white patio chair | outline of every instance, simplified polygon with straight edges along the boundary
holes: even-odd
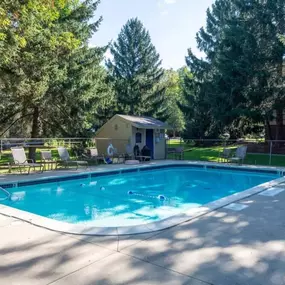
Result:
[[[126,152],[125,154],[125,158],[129,160],[134,158],[134,155],[132,147],[130,144],[127,144],[125,148]]]
[[[222,152],[220,153],[219,157],[219,161],[222,162],[228,162],[231,157],[232,151],[232,149],[228,148],[224,148]]]
[[[47,169],[46,166],[48,166],[48,169],[52,169],[53,168],[52,166],[54,163],[56,167],[57,161],[57,160],[52,158],[52,153],[49,149],[48,151],[43,151],[39,152],[41,153],[41,163],[43,164],[43,168],[46,170]]]
[[[103,155],[99,155],[98,153],[98,149],[96,148],[90,148],[88,149],[86,154],[83,153],[82,156],[87,159],[91,160],[95,160],[96,164],[100,163],[99,162],[99,161],[103,161],[104,160],[104,156]]]
[[[44,171],[43,170],[43,165],[38,163],[35,163],[34,160],[30,159],[27,159],[24,148],[20,147],[12,147],[11,150],[14,162],[15,165],[17,166],[21,174],[22,172],[22,168],[28,168],[28,174],[30,173],[30,169],[33,167],[35,171],[36,166],[37,167],[40,167],[40,172]]]
[[[59,146],[58,151],[60,157],[60,161],[58,161],[57,166],[60,164],[63,164],[67,169],[69,165],[76,165],[76,171],[81,164],[87,168],[88,168],[88,163],[87,161],[71,160],[68,152],[66,148],[64,147],[60,147]]]
[[[229,158],[229,161],[235,162],[241,164],[243,164],[244,160],[246,156],[247,150],[247,146],[240,146],[242,147],[238,147],[237,149],[234,157]]]

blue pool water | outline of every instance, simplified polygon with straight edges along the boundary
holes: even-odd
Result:
[[[125,226],[143,224],[161,220],[184,211],[193,207],[198,207],[204,204],[247,189],[277,178],[277,174],[269,174],[224,170],[210,170],[190,168],[170,168],[111,175],[83,179],[21,187],[9,189],[12,194],[11,201],[1,202],[12,207],[46,217],[57,220],[75,224],[88,224],[96,226]]]

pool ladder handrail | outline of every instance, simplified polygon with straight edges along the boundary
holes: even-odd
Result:
[[[5,198],[0,198],[0,201],[4,201],[11,198],[11,193],[2,187],[0,185],[0,190],[6,194],[8,196]]]

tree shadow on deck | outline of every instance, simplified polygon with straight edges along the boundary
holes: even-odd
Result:
[[[120,237],[120,252],[117,252],[117,237],[90,237],[65,235],[53,232],[24,223],[16,226],[0,227],[1,239],[0,253],[1,257],[0,274],[1,284],[69,284],[180,284],[203,285],[207,284],[224,285],[280,285],[285,284],[285,211],[284,204],[285,196],[282,192],[277,198],[257,196],[241,201],[249,207],[240,212],[221,209],[165,231],[144,235]]]
[[[234,284],[249,285],[280,285],[285,284],[285,223],[284,219],[285,211],[282,200],[269,197],[254,196],[257,199],[241,201],[250,206],[241,212],[235,212],[225,209],[221,209],[187,223],[183,224],[129,248],[124,249],[123,253],[145,260],[149,262],[213,284],[222,285],[230,285]]]

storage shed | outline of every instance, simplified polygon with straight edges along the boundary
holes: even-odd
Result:
[[[108,146],[111,143],[117,149],[118,153],[133,153],[134,146],[137,145],[140,150],[146,145],[151,151],[151,155],[153,159],[166,159],[166,148],[165,129],[171,129],[167,124],[154,118],[124,115],[115,115],[96,132],[96,144],[99,154],[106,154]]]

